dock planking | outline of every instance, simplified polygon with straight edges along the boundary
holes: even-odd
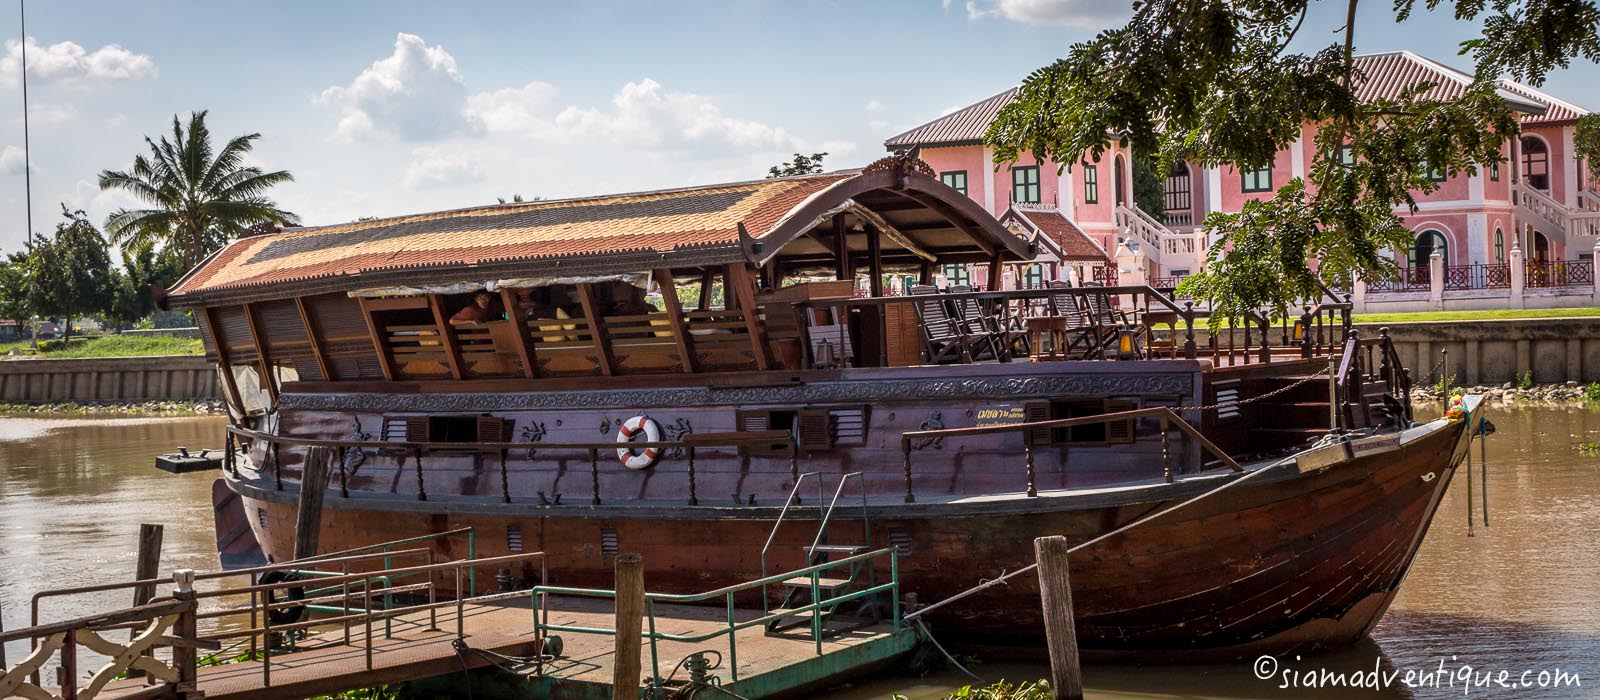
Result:
[[[485,655],[455,650],[458,622],[454,607],[439,608],[435,629],[430,629],[426,611],[393,617],[391,634],[385,637],[381,620],[374,622],[370,669],[363,625],[352,625],[348,644],[341,628],[328,629],[299,642],[297,651],[272,654],[269,683],[264,682],[262,661],[242,661],[197,669],[197,689],[209,700],[291,700],[380,685],[448,676],[491,664]],[[897,659],[915,644],[915,634],[886,622],[827,637],[819,648],[806,631],[769,636],[758,626],[736,632],[737,681],[733,681],[728,664],[735,663],[726,635],[698,643],[658,641],[655,646],[656,664],[652,664],[650,639],[644,638],[643,661],[647,682],[654,666],[665,679],[681,659],[697,651],[716,650],[723,663],[711,671],[725,687],[746,697],[760,698],[818,687],[879,668]],[[513,669],[525,677],[524,698],[559,700],[610,698],[615,655],[610,635],[564,633],[560,656],[543,664],[523,663]],[[526,602],[499,604],[471,604],[463,606],[459,627],[467,646],[508,656],[531,656],[536,650],[532,611]],[[725,631],[728,611],[723,606],[655,605],[656,633],[688,636]],[[551,597],[549,615],[550,623],[608,630],[613,623],[613,608],[607,600]],[[150,697],[153,688],[140,681],[121,681],[108,686],[98,697],[116,700]],[[737,621],[755,620],[764,614],[760,610],[735,609]]]

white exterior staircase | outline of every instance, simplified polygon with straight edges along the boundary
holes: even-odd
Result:
[[[1162,277],[1172,276],[1172,270],[1187,270],[1192,273],[1200,268],[1205,249],[1204,234],[1198,229],[1180,233],[1169,228],[1160,221],[1135,205],[1118,205],[1115,210],[1115,221],[1121,238],[1134,240],[1139,243],[1153,269]]]
[[[1600,237],[1600,197],[1588,191],[1579,192],[1577,206],[1566,206],[1542,191],[1519,182],[1511,184],[1516,216],[1520,219],[1531,224],[1554,242],[1576,250],[1592,250]]]

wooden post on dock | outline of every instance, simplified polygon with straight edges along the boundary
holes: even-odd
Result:
[[[324,447],[312,447],[307,451],[302,470],[301,486],[295,536],[294,558],[298,560],[317,555],[322,509],[327,486],[329,468],[333,449]]]
[[[1045,536],[1034,540],[1041,595],[1041,600],[1051,668],[1051,690],[1053,700],[1081,700],[1083,696],[1068,567],[1070,546],[1064,536]]]
[[[135,575],[135,580],[151,580],[157,578],[164,533],[164,526],[160,524],[140,524]],[[147,604],[154,597],[155,584],[135,586],[132,605],[136,607]]]
[[[615,657],[612,700],[637,700],[641,681],[642,625],[645,602],[642,559],[641,555],[624,553],[617,556],[615,563]]]

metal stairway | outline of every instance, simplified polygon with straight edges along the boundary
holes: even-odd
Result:
[[[818,640],[879,622],[881,618],[873,601],[867,600],[858,611],[865,614],[846,616],[840,614],[840,604],[827,605],[828,601],[877,584],[871,562],[849,563],[845,577],[830,577],[814,572],[810,575],[793,577],[779,582],[785,593],[779,607],[766,609],[771,618],[765,625],[766,634],[773,635],[792,629],[811,627],[812,636]],[[861,472],[851,472],[842,476],[826,508],[822,509],[822,481],[820,472],[808,472],[798,478],[788,501],[775,522],[762,553],[762,574],[766,576],[766,557],[791,506],[798,502],[798,490],[806,477],[818,477],[818,508],[822,510],[818,530],[811,544],[803,548],[807,567],[828,563],[835,556],[847,558],[864,555],[872,551],[870,521],[866,508],[866,486]],[[861,496],[862,544],[828,544],[827,529],[848,481],[853,478],[859,479]],[[808,616],[805,612],[815,602],[823,607],[819,616]],[[841,619],[842,625],[829,625],[836,617]],[[763,606],[768,603],[763,589]]]

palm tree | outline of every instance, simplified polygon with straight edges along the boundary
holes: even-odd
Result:
[[[257,132],[233,138],[215,155],[205,121],[207,111],[192,112],[186,130],[175,114],[170,139],[164,135],[158,142],[145,137],[151,153],[137,156],[130,171],[103,171],[98,178],[102,190],[119,189],[130,193],[151,207],[143,209],[119,209],[109,215],[105,228],[112,240],[128,249],[154,244],[176,254],[185,269],[191,268],[232,239],[261,224],[298,225],[298,217],[282,209],[265,194],[271,187],[294,179],[288,171],[265,172],[242,162],[260,136]]]

